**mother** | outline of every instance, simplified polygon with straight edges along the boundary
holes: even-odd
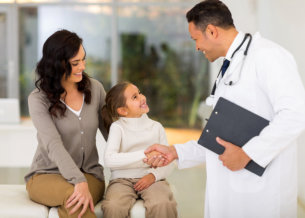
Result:
[[[103,120],[100,114],[101,109],[104,104],[105,91],[102,85],[97,81],[88,77],[84,71],[86,54],[82,44],[82,39],[75,34],[66,30],[59,30],[49,37],[44,44],[42,59],[38,62],[36,70],[38,78],[35,84],[37,88],[29,95],[28,102],[30,115],[37,130],[38,146],[29,172],[25,177],[27,190],[30,198],[34,201],[49,206],[59,206],[58,212],[60,217],[96,217],[94,213],[94,205],[102,198],[105,188],[103,168],[98,162],[98,156],[95,137],[98,127],[106,139],[107,134],[103,126]]]

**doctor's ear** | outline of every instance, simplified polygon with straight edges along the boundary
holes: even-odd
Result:
[[[117,113],[121,116],[127,116],[128,114],[128,113],[125,107],[121,107],[117,108]]]
[[[205,30],[206,34],[214,38],[216,38],[218,35],[218,30],[216,26],[211,24],[209,24],[208,26],[207,24],[206,31]]]

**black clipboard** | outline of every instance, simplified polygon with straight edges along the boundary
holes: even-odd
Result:
[[[199,144],[216,153],[220,155],[224,152],[225,148],[216,142],[216,138],[217,136],[236,145],[241,147],[245,144],[252,138],[260,134],[262,129],[269,125],[269,121],[258,115],[248,110],[243,108],[236,104],[222,97],[220,97],[204,129],[203,130],[198,142]],[[266,169],[255,163],[252,159],[244,168],[261,177]]]

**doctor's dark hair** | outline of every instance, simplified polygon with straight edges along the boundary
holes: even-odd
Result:
[[[131,83],[127,82],[121,82],[123,83],[119,83],[110,89],[107,93],[105,101],[105,105],[102,107],[102,111],[101,111],[103,119],[104,119],[104,126],[109,134],[110,125],[115,121],[118,120],[120,116],[117,111],[118,108],[123,107],[126,105],[126,99],[124,93],[126,89]]]
[[[190,10],[187,12],[186,16],[188,23],[193,22],[202,32],[206,30],[206,27],[210,24],[226,29],[230,28],[231,27],[235,27],[231,13],[227,6],[222,2],[218,0],[206,0],[201,2],[196,5]]]
[[[67,30],[59,30],[51,35],[45,42],[43,46],[42,56],[41,60],[37,63],[36,71],[38,78],[35,83],[35,85],[39,91],[42,90],[45,94],[50,103],[49,110],[48,108],[50,114],[55,117],[60,116],[64,116],[66,110],[66,106],[60,101],[60,97],[63,93],[66,94],[66,90],[64,88],[61,84],[61,81],[64,76],[66,80],[71,74],[72,66],[68,60],[76,56],[82,44],[82,39],[75,33],[71,32]],[[90,87],[91,85],[89,77],[84,71],[83,76],[81,81],[77,83],[78,92],[79,91],[85,94],[85,98],[84,100],[88,105],[91,101],[91,92]]]

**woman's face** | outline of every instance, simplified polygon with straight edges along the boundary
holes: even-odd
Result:
[[[77,83],[81,81],[83,72],[85,69],[86,62],[85,57],[86,59],[86,54],[84,49],[82,45],[81,45],[77,54],[69,60],[70,66],[71,64],[71,72],[70,76],[65,80],[68,82]]]

